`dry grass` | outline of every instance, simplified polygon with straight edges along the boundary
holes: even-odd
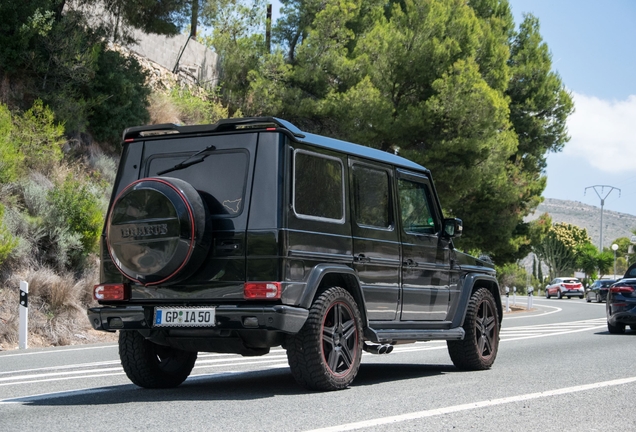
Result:
[[[19,283],[23,280],[29,282],[29,346],[56,346],[90,342],[115,340],[113,336],[92,330],[86,315],[86,308],[95,304],[92,298],[92,286],[97,283],[97,272],[94,264],[83,277],[76,278],[71,274],[58,274],[49,268],[29,269],[13,275],[0,287],[0,349],[16,348],[18,341]]]
[[[148,110],[151,119],[150,124],[155,124],[170,123],[179,124],[181,123],[179,110],[172,102],[168,94],[160,92],[153,92],[150,97],[150,103]]]

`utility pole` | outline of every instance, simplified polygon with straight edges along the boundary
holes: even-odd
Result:
[[[603,252],[603,211],[605,199],[610,195],[612,191],[616,189],[619,193],[620,198],[621,191],[620,189],[612,186],[606,185],[596,185],[592,186],[586,187],[584,191],[585,196],[587,189],[593,188],[600,200],[601,208],[600,229],[599,252]],[[605,194],[605,188],[609,189]],[[600,188],[600,194],[598,189],[596,188]]]

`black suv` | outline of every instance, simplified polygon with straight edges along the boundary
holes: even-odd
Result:
[[[280,345],[286,349],[291,372],[300,384],[310,389],[331,390],[346,388],[357,375],[363,350],[377,355],[391,352],[393,345],[428,340],[446,340],[452,362],[462,370],[489,369],[497,354],[502,313],[500,288],[491,264],[454,250],[452,239],[462,234],[461,219],[444,219],[430,172],[420,165],[390,153],[301,131],[289,122],[275,118],[224,119],[213,125],[195,126],[158,125],[129,128],[124,132],[122,155],[101,242],[101,282],[93,291],[101,307],[90,308],[87,315],[96,330],[119,331],[119,352],[124,370],[135,385],[150,388],[175,387],[190,374],[199,351],[259,356]]]

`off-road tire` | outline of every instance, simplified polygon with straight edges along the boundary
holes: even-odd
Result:
[[[461,370],[473,371],[489,369],[494,362],[498,351],[500,324],[495,300],[491,292],[485,288],[479,288],[471,295],[466,314],[463,327],[466,335],[463,340],[447,341],[448,350],[454,365]]]
[[[146,388],[173,388],[181,384],[189,375],[195,363],[197,356],[197,352],[190,352],[156,344],[146,339],[138,331],[119,331],[119,354],[123,368],[130,380],[138,386]]]
[[[607,325],[609,333],[614,334],[624,334],[625,332],[625,325],[623,324],[611,325],[608,320]]]
[[[298,333],[287,337],[286,346],[289,366],[296,381],[307,389],[326,391],[339,390],[348,387],[356,376],[360,365],[363,341],[361,316],[355,300],[344,288],[332,287],[323,292],[316,298],[309,311],[309,315],[304,325]]]

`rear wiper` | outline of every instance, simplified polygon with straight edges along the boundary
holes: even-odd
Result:
[[[157,172],[156,176],[157,175],[162,175],[171,172],[179,170],[204,161],[204,159],[208,155],[204,153],[209,153],[217,149],[214,145],[211,145],[193,154],[181,162],[177,164],[170,168]]]

